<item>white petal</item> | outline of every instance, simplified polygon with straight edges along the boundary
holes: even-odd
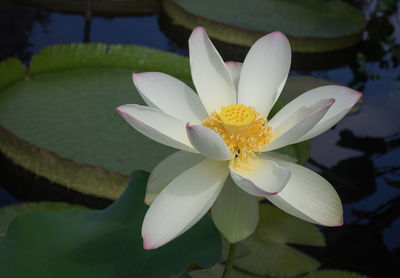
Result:
[[[267,196],[267,199],[280,208],[290,214],[306,221],[326,226],[338,226],[343,224],[343,214],[341,201],[338,195],[332,186],[326,180],[316,173],[302,166],[293,163],[272,158],[276,162],[281,166],[289,169],[292,175],[288,183],[282,191],[275,195],[271,196]]]
[[[238,89],[238,85],[240,76],[240,74],[242,67],[242,63],[233,61],[226,61],[225,63],[228,69],[230,75],[235,87],[237,93]]]
[[[196,152],[194,148],[191,145],[187,137],[185,123],[177,119],[162,112],[158,108],[143,106],[133,104],[120,105],[116,110],[131,126],[146,136],[162,144],[183,150],[192,152]]]
[[[295,142],[304,141],[319,135],[329,129],[344,117],[357,102],[363,94],[346,87],[333,85],[328,86],[322,86],[306,92],[299,96],[283,108],[284,109],[292,110],[307,103],[311,103],[319,99],[330,98],[334,98],[335,102],[321,120],[313,128]]]
[[[202,102],[208,113],[215,112],[220,112],[222,106],[228,106],[236,103],[236,97],[235,88],[227,68],[225,64],[204,30],[202,27],[196,27],[193,31],[189,39],[189,53],[191,72],[193,81]]]
[[[210,208],[218,196],[227,177],[229,172],[227,166],[227,162],[221,162],[213,160],[205,159],[177,177],[166,187],[161,192],[149,208],[145,216],[142,227],[142,233],[144,249],[154,249],[159,247],[172,240],[193,226],[197,221],[201,219]]]
[[[248,159],[237,164],[236,166],[234,160],[230,164],[230,173],[232,178],[237,185],[249,194],[256,196],[267,196],[275,194],[281,191],[287,183],[291,175],[289,170],[276,164],[274,161],[255,158],[256,159]]]
[[[198,163],[206,157],[201,155],[183,151],[178,151],[167,157],[157,164],[157,165],[152,171],[147,184],[145,200],[146,204],[150,205],[153,201],[166,186],[175,178],[186,170],[192,167]]]
[[[214,222],[219,231],[225,236],[229,242],[234,243],[238,242],[246,238],[252,234],[256,228],[258,221],[259,212],[258,211],[258,198],[248,194],[239,188],[232,180],[228,178],[219,196],[211,209],[211,214]]]
[[[212,159],[219,160],[229,160],[233,158],[233,156],[230,150],[224,141],[217,133],[210,129],[204,126],[200,125],[191,125],[187,124],[186,127],[188,137],[190,142],[197,151],[206,156]]]
[[[264,116],[267,116],[270,110],[279,96],[285,83],[289,72],[291,60],[291,51],[289,42],[285,35],[280,32],[273,32],[261,38],[254,43],[244,61],[239,82],[238,99],[238,103],[253,107]]]
[[[271,129],[271,134],[272,136],[271,143],[265,146],[262,151],[269,151],[283,147],[294,143],[316,125],[324,116],[335,101],[332,99],[323,99],[307,107],[305,106],[299,108],[295,111],[287,111],[286,108],[283,112],[279,111],[269,122]],[[284,113],[284,117],[280,115]]]
[[[208,115],[203,106],[198,96],[191,88],[181,81],[169,75],[158,72],[146,72],[142,73],[133,73],[132,77],[135,85],[138,91],[147,104],[150,106],[156,107],[167,114],[185,122],[189,121],[196,124],[200,124]]]

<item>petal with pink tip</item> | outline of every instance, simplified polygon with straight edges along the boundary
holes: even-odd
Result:
[[[187,134],[191,144],[197,151],[206,156],[212,159],[219,160],[229,160],[233,158],[233,156],[230,150],[224,141],[217,133],[210,129],[204,126],[200,125],[191,125],[187,124],[186,126]]]
[[[283,112],[279,111],[268,123],[271,128],[271,142],[263,148],[263,152],[280,148],[294,143],[316,125],[324,116],[335,101],[332,99],[322,99],[309,106],[303,106],[294,111],[283,110]],[[285,116],[281,116],[282,112]]]
[[[335,190],[326,180],[316,173],[302,166],[289,162],[272,158],[277,163],[281,166],[289,169],[291,173],[291,177],[284,189],[277,194],[272,196],[267,196],[268,200],[281,209],[290,214],[306,221],[326,226],[339,226],[343,224],[343,212],[341,200]]]
[[[185,123],[173,117],[162,112],[157,108],[132,104],[120,105],[116,110],[131,126],[146,136],[162,144],[179,149],[192,152],[197,152],[191,145],[186,133]]]
[[[288,181],[291,175],[289,170],[280,166],[272,160],[267,160],[255,158],[253,159],[248,159],[237,164],[233,161],[230,164],[230,174],[235,183],[242,189],[251,195],[263,197],[276,194],[284,188]]]
[[[233,61],[226,61],[225,63],[228,69],[228,70],[233,82],[237,93],[238,89],[238,85],[240,76],[240,74],[242,67],[242,63]]]
[[[203,27],[196,27],[193,31],[189,39],[189,55],[192,78],[200,98],[205,108],[209,114],[213,112],[219,112],[223,106],[231,105],[236,103],[236,97],[235,88],[226,65],[225,64],[207,35]]]
[[[157,164],[157,165],[152,171],[148,180],[146,191],[145,202],[146,204],[150,205],[153,201],[159,194],[171,181],[182,173],[186,170],[192,167],[202,161],[205,157],[201,155],[183,151],[178,151],[167,157]]]
[[[244,61],[240,76],[238,95],[238,103],[254,107],[261,114],[266,117],[280,94],[286,81],[289,72],[291,61],[291,51],[289,41],[283,33],[279,32],[273,32],[258,39],[250,49]]]
[[[185,122],[189,121],[193,123],[200,124],[208,115],[203,106],[198,96],[191,88],[181,81],[169,75],[159,72],[146,72],[142,73],[135,73],[132,75],[133,81],[138,91],[147,104],[150,106],[156,107],[167,114]]]
[[[228,178],[219,196],[211,209],[211,214],[214,222],[219,231],[222,233],[229,242],[234,243],[238,242],[246,238],[252,234],[257,227],[259,214],[258,207],[258,198],[247,193],[238,187],[232,180]]]
[[[142,227],[142,233],[144,249],[155,249],[167,243],[186,231],[202,218],[211,207],[218,196],[229,173],[227,166],[228,162],[223,162],[207,159],[204,160],[184,172],[173,180],[161,192],[151,205],[145,216]]]

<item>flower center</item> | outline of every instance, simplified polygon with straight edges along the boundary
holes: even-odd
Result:
[[[221,112],[220,112],[219,116],[226,130],[233,134],[239,134],[245,132],[255,119],[256,115],[255,111],[249,107],[243,105],[237,104],[236,105],[232,105],[222,108]]]
[[[254,152],[261,152],[262,148],[271,141],[271,137],[270,128],[267,123],[267,119],[261,116],[254,108],[239,104],[230,105],[221,109],[220,113],[213,112],[210,116],[203,121],[203,125],[211,129],[221,136],[235,157],[235,161],[239,162],[246,158],[255,156]]]

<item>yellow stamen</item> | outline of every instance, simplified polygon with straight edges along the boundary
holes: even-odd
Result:
[[[224,107],[219,114],[215,112],[211,113],[211,115],[203,121],[203,125],[211,129],[220,135],[227,145],[235,157],[234,163],[236,164],[244,159],[256,156],[253,152],[261,152],[262,148],[271,141],[271,137],[270,128],[267,123],[267,119],[256,112],[254,108],[242,105],[229,105],[231,106]]]

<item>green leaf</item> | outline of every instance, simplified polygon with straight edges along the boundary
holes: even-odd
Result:
[[[11,223],[6,236],[0,244],[0,276],[10,278],[82,277],[133,277],[179,277],[184,271],[188,262],[194,262],[202,267],[210,267],[216,263],[221,252],[221,243],[219,234],[208,216],[204,217],[198,224],[173,241],[155,250],[144,250],[142,246],[141,226],[147,207],[143,202],[148,173],[140,171],[135,171],[132,176],[130,184],[122,196],[112,205],[104,210],[93,211],[89,210],[73,209],[61,212],[42,212],[26,214],[18,217]]]
[[[223,0],[219,1],[207,0],[200,1],[192,0],[163,0],[163,7],[167,15],[173,19],[173,24],[192,29],[196,26],[201,25],[206,28],[209,35],[213,38],[224,42],[242,46],[251,46],[258,38],[267,33],[278,30],[286,34],[291,42],[292,50],[296,52],[323,52],[336,50],[348,47],[353,45],[362,39],[362,32],[366,25],[366,20],[360,11],[343,1],[305,0],[292,1],[288,0]]]
[[[132,169],[151,170],[161,160],[175,150],[147,138],[132,128],[115,112],[115,108],[121,104],[132,103],[144,104],[131,79],[132,72],[153,71],[163,71],[191,85],[191,80],[188,59],[174,54],[137,46],[130,46],[95,44],[74,44],[47,47],[33,57],[27,79],[20,78],[25,71],[18,60],[7,60],[0,63],[0,84],[9,84],[0,91],[0,149],[12,161],[39,176],[86,194],[115,199],[122,193],[128,181]]]
[[[139,15],[157,13],[161,10],[161,0],[144,0],[140,1],[136,0],[96,0],[92,2],[92,9],[95,16],[116,16]],[[87,7],[87,0],[14,0],[15,2],[26,5],[51,11],[67,13],[75,13],[84,14]]]
[[[62,211],[67,209],[79,207],[83,208],[83,207],[75,205],[76,206],[65,203],[51,202],[29,202],[23,203],[2,207],[0,209],[0,239],[5,236],[8,227],[11,221],[18,216],[29,212],[46,211]]]
[[[314,259],[290,246],[286,244],[295,244],[311,246],[325,246],[325,241],[322,234],[315,225],[303,221],[289,215],[274,206],[268,205],[260,205],[260,221],[256,232],[249,238],[241,242],[246,246],[250,253],[249,255],[235,260],[233,265],[238,269],[254,275],[265,275],[273,277],[291,277],[306,273],[317,269],[320,263]]]
[[[21,79],[25,76],[26,71],[24,66],[18,59],[14,58],[10,58],[5,60],[0,63],[0,89],[2,89]]]
[[[350,272],[335,270],[322,270],[314,272],[313,272],[307,275],[303,276],[303,278],[367,278],[367,276],[354,273]]]
[[[223,265],[219,263],[217,264],[211,268],[192,271],[189,273],[192,278],[221,278],[224,270],[224,265]],[[245,273],[239,270],[237,270],[233,268],[230,274],[229,278],[255,278],[260,276],[256,276],[249,274]]]

